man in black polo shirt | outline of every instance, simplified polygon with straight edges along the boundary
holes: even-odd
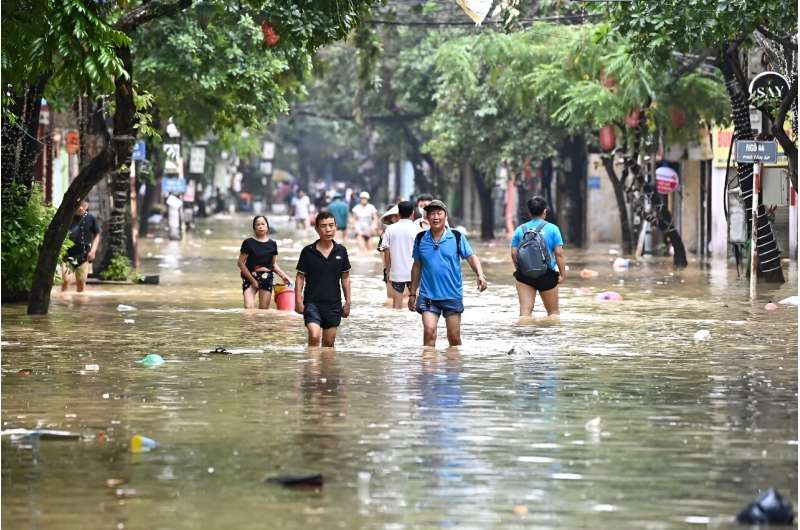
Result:
[[[302,249],[297,265],[296,288],[296,312],[303,315],[308,332],[308,346],[334,347],[337,329],[342,317],[348,318],[350,309],[351,290],[349,272],[351,267],[346,248],[334,241],[336,226],[334,215],[327,211],[322,211],[316,216],[315,227],[320,239]],[[344,290],[345,302],[342,306],[341,294]]]

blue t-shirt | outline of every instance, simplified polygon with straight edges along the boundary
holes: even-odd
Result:
[[[336,225],[338,229],[346,229],[349,215],[349,210],[346,203],[340,200],[334,200],[327,208],[334,217]]]
[[[560,230],[555,224],[549,223],[541,231],[551,257],[549,265],[552,270],[558,271],[555,255],[555,249],[559,246],[563,246],[563,242]],[[517,227],[513,234],[511,244],[511,248],[518,248],[522,242],[524,235],[528,230],[537,228],[541,223],[546,222],[542,219],[533,219]]]
[[[451,230],[447,229],[438,244],[434,243],[430,230],[424,232],[419,244],[414,246],[412,255],[414,260],[421,262],[421,278],[419,296],[433,300],[463,299],[463,289],[460,259],[466,259],[474,254],[466,237],[462,234],[461,238],[460,257],[457,253],[456,237]]]

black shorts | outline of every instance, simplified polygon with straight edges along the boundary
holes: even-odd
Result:
[[[258,283],[258,289],[267,291],[271,292],[273,289],[274,276],[272,272],[252,272],[252,275],[257,279]],[[242,290],[245,291],[251,286],[250,280],[243,278],[242,281]]]
[[[306,326],[310,323],[318,324],[322,329],[326,329],[339,326],[341,322],[342,308],[341,303],[305,303],[303,312],[304,322]]]
[[[395,291],[401,294],[403,294],[407,288],[408,288],[410,292],[411,282],[396,282],[392,281],[391,284]]]
[[[554,288],[558,285],[559,273],[549,268],[545,274],[538,278],[534,279],[525,278],[516,271],[514,273],[514,278],[521,283],[528,285],[541,292],[550,290]]]

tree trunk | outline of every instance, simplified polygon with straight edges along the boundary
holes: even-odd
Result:
[[[480,202],[481,222],[481,239],[486,240],[490,240],[494,238],[494,226],[495,222],[494,209],[494,204],[492,195],[493,187],[486,180],[486,176],[476,168],[472,166],[472,176]]]
[[[115,256],[131,257],[128,250],[128,234],[130,230],[130,200],[131,176],[130,172],[132,151],[136,139],[135,120],[135,108],[133,100],[132,75],[127,77],[121,77],[116,80],[115,100],[116,108],[114,119],[114,148],[117,165],[111,176],[111,196],[112,202],[107,235],[109,246],[99,270],[105,270]],[[129,47],[122,47],[117,50],[118,57],[122,60],[125,71],[133,72],[132,58]]]
[[[754,139],[749,116],[748,96],[742,92],[741,85],[735,74],[738,64],[737,51],[735,47],[730,50],[726,50],[720,62],[720,67],[722,71],[731,102],[735,132],[734,136],[735,140],[745,140]],[[781,256],[777,246],[772,226],[769,222],[766,209],[762,203],[757,206],[757,233],[750,237],[756,241],[758,252],[758,270],[768,283],[784,283],[784,279],[780,260]],[[746,209],[748,233],[752,225],[751,219],[753,192],[753,164],[737,164],[737,175]]]
[[[431,171],[435,171],[432,158],[423,156],[420,141],[413,132],[408,124],[404,122],[400,122],[400,126],[410,150],[410,157],[414,171],[415,189],[421,193],[430,193],[433,189],[429,178],[425,173],[423,166],[423,161],[427,161],[431,167]]]
[[[786,133],[783,128],[786,116],[789,110],[796,101],[798,93],[797,78],[797,73],[793,71],[790,91],[784,98],[778,111],[772,127],[773,134],[780,144],[784,151],[787,157],[789,165],[789,173],[791,181],[795,190],[797,190],[798,183],[797,174],[798,152],[797,146]]]
[[[51,290],[60,252],[76,209],[80,202],[91,190],[94,185],[107,175],[114,166],[115,159],[111,143],[106,131],[101,107],[92,118],[96,132],[105,134],[106,140],[104,147],[80,172],[70,185],[56,213],[47,228],[39,253],[32,281],[31,293],[28,299],[28,314],[44,314],[48,313]]]
[[[634,250],[632,230],[629,217],[624,186],[615,171],[612,156],[602,156],[602,161],[613,187],[621,225],[623,254],[632,254]]]
[[[674,250],[673,263],[676,268],[687,268],[688,262],[685,246],[679,233],[673,222],[673,216],[664,203],[664,199],[659,193],[654,193],[651,213],[646,220],[662,231]],[[658,212],[657,215],[652,212]]]

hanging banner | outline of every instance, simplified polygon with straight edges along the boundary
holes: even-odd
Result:
[[[170,174],[175,174],[179,172],[178,162],[180,158],[180,144],[173,144],[165,143],[163,146],[165,157],[164,172]]]
[[[206,151],[204,147],[197,146],[193,146],[190,152],[189,173],[196,174],[203,174],[205,169],[205,157]]]
[[[492,0],[457,0],[457,4],[461,7],[468,16],[474,21],[476,25],[480,25],[486,17],[492,6]]]

